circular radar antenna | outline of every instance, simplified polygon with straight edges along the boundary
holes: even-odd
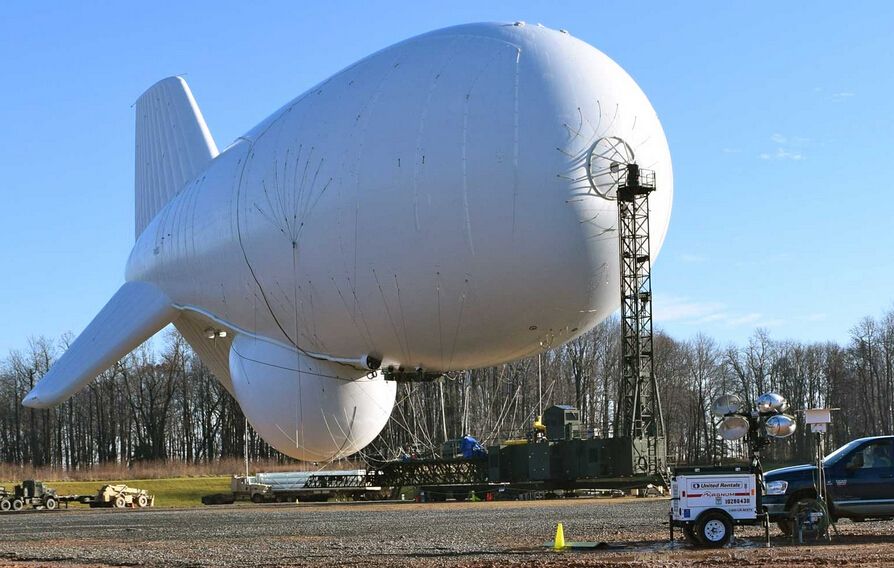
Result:
[[[629,144],[619,137],[609,136],[599,138],[590,148],[587,159],[587,176],[593,191],[598,195],[606,199],[616,199],[617,190],[627,165],[635,161],[635,153]]]

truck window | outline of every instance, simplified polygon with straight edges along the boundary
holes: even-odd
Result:
[[[894,466],[894,459],[892,459],[892,448],[889,440],[879,440],[881,441],[871,442],[852,454],[848,459],[846,466],[849,469],[862,469],[889,468]]]

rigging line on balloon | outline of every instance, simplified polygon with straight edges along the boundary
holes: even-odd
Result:
[[[279,182],[278,159],[274,152],[273,165],[273,187],[278,207],[277,214],[282,216],[284,226],[287,230],[289,239],[294,240],[291,224],[288,218],[286,204],[287,198],[285,188]]]
[[[309,187],[307,184],[307,174],[311,159],[315,150],[315,146],[311,146],[307,156],[304,161],[304,166],[302,170],[301,177],[298,187],[299,191],[297,193],[294,213],[296,217],[302,220],[306,218],[308,212],[306,206],[309,196],[312,192],[315,185],[316,175]],[[317,174],[322,163],[318,164]]]
[[[392,408],[385,408],[379,403],[376,397],[367,395],[367,399],[377,406],[385,415],[390,414],[389,418],[389,422],[393,422],[398,426],[399,426],[412,436],[413,435],[409,428],[408,424],[402,423],[398,417],[393,414],[393,408],[401,408],[405,401],[407,401],[415,393],[406,388],[407,393],[400,399],[395,402]],[[364,385],[357,383],[361,390],[365,391]]]
[[[253,279],[257,286],[265,305],[273,320],[284,336],[296,348],[300,349],[295,341],[289,336],[276,316],[267,298],[263,288],[249,260],[242,236],[241,211],[241,206],[239,203],[242,191],[242,185],[246,168],[250,157],[253,157],[253,143],[249,141],[249,147],[246,153],[246,158],[240,169],[239,180],[237,187],[236,198],[236,217],[237,239],[245,262]]]
[[[276,214],[276,210],[268,190],[266,179],[262,177],[261,181],[261,185],[269,212],[262,210],[260,206],[256,203],[253,203],[254,207],[275,227],[285,234],[286,233],[284,225],[280,223]]]
[[[407,327],[401,300],[401,294],[397,274],[394,274],[395,283],[399,312],[406,346],[408,359],[406,363],[409,364],[415,364],[412,360],[412,352],[407,331]]]
[[[352,280],[346,277],[354,299],[354,305],[356,306],[356,310],[360,317],[362,323],[364,327],[366,333],[369,339],[370,345],[374,344],[370,330],[364,314],[362,309],[361,309],[359,300],[356,294],[356,288]]]
[[[498,435],[499,431],[504,419],[512,405],[513,400],[519,395],[521,388],[518,384],[512,397],[506,397],[492,429],[488,439],[495,439]]]
[[[320,190],[313,202],[302,214],[302,219],[306,219],[309,214],[315,209],[320,200],[326,192],[335,178],[330,177],[324,186]],[[296,239],[300,238],[302,232],[306,225],[305,221],[302,220],[299,225],[296,236]],[[322,159],[321,161],[321,167],[322,165]]]
[[[404,357],[406,357],[405,364],[410,364],[409,359],[405,349],[401,342],[400,335],[395,324],[389,308],[387,300],[385,297],[383,289],[376,273],[375,268],[371,268],[371,270],[381,295],[387,316],[393,332],[398,342],[398,345],[403,353]]]
[[[439,351],[440,357],[439,364],[443,366],[444,359],[443,342],[442,318],[440,297],[441,287],[440,272],[436,271],[436,289],[437,305],[438,327],[438,331]]]
[[[417,403],[420,397],[414,397],[409,400],[412,412],[417,429],[420,429],[428,447],[431,448],[435,447],[434,443],[431,439],[428,433],[428,429],[424,427],[419,428],[419,424],[421,421],[419,417],[425,415],[419,411]],[[418,383],[412,382],[409,384],[409,388],[413,390],[423,390],[418,387]]]
[[[301,192],[301,200],[298,202],[299,216],[302,220],[306,219],[308,214],[313,210],[313,207],[308,208],[314,189],[317,185],[317,179],[320,175],[320,172],[326,159],[325,157],[321,157],[316,169],[313,177],[310,181],[310,186],[307,186],[307,172],[310,167],[310,160],[316,150],[316,146],[311,146],[310,150],[307,154],[307,158],[304,162],[304,170],[301,174],[301,188],[307,187],[307,190]],[[326,191],[325,186],[321,191],[321,193]]]
[[[450,368],[453,366],[453,359],[455,354],[459,331],[462,319],[464,306],[469,283],[469,279],[466,277],[465,282],[466,286],[460,298],[460,306],[457,318],[457,322],[452,343],[450,358],[447,367]]]
[[[351,310],[333,275],[330,278],[334,287],[338,294],[354,327],[355,333],[356,331],[358,335],[363,336],[363,331],[356,319],[356,314]],[[367,350],[368,351],[372,350],[372,342],[367,329],[367,337],[363,338],[366,344]]]
[[[462,189],[462,198],[463,210],[465,222],[466,236],[468,240],[468,245],[472,256],[475,256],[475,250],[472,232],[468,190],[468,177],[467,166],[468,160],[467,156],[468,132],[469,99],[471,95],[471,90],[466,95],[463,106],[462,129],[461,159]]]
[[[291,146],[287,146],[283,158],[283,170],[282,174],[285,202],[283,209],[283,214],[286,218],[286,223],[291,226],[294,225],[295,220],[288,215],[292,210],[290,206],[294,191],[289,191],[290,186],[288,181],[290,160]]]
[[[559,147],[554,148],[564,155],[570,158],[576,158],[576,156],[566,151]]]
[[[392,411],[391,419],[407,433],[414,442],[420,442],[419,438],[415,432],[409,428],[407,417],[405,415],[403,405],[398,406],[396,405],[395,407],[400,415],[399,419]]]
[[[618,117],[620,106],[619,108],[619,103],[616,103],[616,106],[614,114],[611,121],[605,130],[607,132],[611,130],[614,125],[615,122]]]
[[[474,76],[463,100],[461,159],[462,200],[465,223],[466,235],[470,252],[473,257],[476,254],[473,236],[469,198],[468,175],[468,159],[469,119],[471,100],[472,94],[476,86],[478,80],[496,59],[500,54],[496,53],[488,59],[488,60],[476,75]]]
[[[300,193],[302,189],[298,181],[298,177],[300,168],[298,167],[302,159],[303,149],[303,143],[299,142],[297,154],[295,158],[292,176],[292,186],[296,190],[290,193],[292,202],[290,207],[293,217],[296,222],[299,212],[299,207]]]
[[[449,55],[438,70],[429,86],[427,94],[422,106],[422,111],[420,115],[415,144],[416,154],[414,158],[413,181],[413,202],[415,226],[417,233],[420,229],[418,206],[418,180],[421,167],[425,162],[425,155],[421,153],[421,146],[424,129],[430,103],[439,80],[444,70],[452,61],[456,54],[452,48],[459,38],[453,38],[449,44],[447,50]],[[422,156],[421,165],[419,158],[420,154]]]
[[[516,48],[516,56],[514,74],[513,100],[514,104],[513,113],[513,190],[512,213],[512,234],[515,235],[516,225],[516,215],[518,195],[519,175],[520,133],[520,125],[519,112],[520,106],[519,99],[520,77],[520,65],[521,49]]]
[[[320,465],[316,471],[320,471],[344,455],[342,453],[350,441],[350,437],[353,430],[354,421],[356,417],[357,408],[355,404],[353,408],[353,412],[347,433],[341,426],[340,422],[336,418],[335,422],[344,437],[344,441],[340,444],[333,433],[326,415],[323,411],[321,414],[323,421],[331,440],[336,448],[336,450],[332,458]]]

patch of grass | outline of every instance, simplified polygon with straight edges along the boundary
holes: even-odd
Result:
[[[101,486],[107,484],[125,484],[130,487],[147,490],[155,496],[155,507],[169,508],[174,507],[202,507],[201,497],[208,494],[230,492],[230,477],[224,475],[218,477],[150,479],[97,481],[83,482],[46,482],[46,485],[56,490],[59,495],[95,495]],[[11,491],[15,483],[5,482],[1,484]],[[87,507],[76,503],[72,503],[69,507]]]

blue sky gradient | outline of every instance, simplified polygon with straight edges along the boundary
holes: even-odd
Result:
[[[221,148],[290,99],[359,58],[402,39],[437,28],[474,21],[524,21],[565,29],[609,55],[630,73],[648,95],[665,128],[674,162],[676,195],[669,234],[653,272],[656,324],[681,340],[701,331],[722,341],[743,341],[759,326],[778,338],[844,341],[858,319],[894,308],[894,258],[891,231],[894,196],[889,168],[894,147],[894,2],[735,3],[589,2],[266,2],[94,3],[9,3],[0,19],[0,120],[5,135],[0,138],[0,267],[0,354],[26,346],[28,336],[80,332],[123,281],[123,267],[133,242],[134,101],[144,89],[165,76],[184,73]]]

